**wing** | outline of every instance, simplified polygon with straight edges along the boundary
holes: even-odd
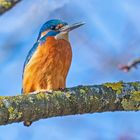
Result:
[[[39,44],[39,42],[36,42],[28,53],[27,57],[26,57],[23,67],[22,78],[23,80],[24,71],[26,66],[30,60],[37,48]],[[21,89],[21,94],[23,91],[23,89]]]
[[[28,53],[28,54],[25,60],[23,68],[23,74],[25,69],[25,68],[28,63],[36,50],[39,44],[39,42],[36,42],[29,52]],[[23,78],[23,75],[22,76]]]

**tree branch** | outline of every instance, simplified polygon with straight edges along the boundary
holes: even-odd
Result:
[[[48,118],[52,117],[69,115],[80,114],[100,112],[113,111],[136,111],[140,110],[140,82],[135,82],[127,83],[119,82],[117,83],[106,83],[101,85],[87,86],[79,86],[67,89],[64,90],[66,91],[54,91],[53,94],[40,92],[42,93],[25,95],[11,96],[1,96],[0,99],[0,125],[3,125],[15,122],[30,121],[36,121],[43,118]]]
[[[126,65],[122,65],[118,67],[125,72],[131,71],[130,70],[130,69],[134,68],[132,67],[137,68],[137,65],[140,64],[140,58],[138,58],[132,61]]]
[[[14,6],[16,6],[14,5],[21,1],[22,0],[0,0],[0,15],[1,15],[10,9]]]

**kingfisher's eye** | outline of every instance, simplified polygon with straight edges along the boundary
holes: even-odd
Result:
[[[52,25],[51,28],[51,30],[55,30],[55,26]]]

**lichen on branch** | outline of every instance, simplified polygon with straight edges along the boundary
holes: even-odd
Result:
[[[1,96],[0,99],[0,125],[3,125],[15,122],[30,121],[34,122],[40,119],[61,116],[78,114],[93,113],[97,112],[118,111],[136,111],[140,110],[140,82],[135,82],[125,83],[121,81],[122,82],[112,83],[106,83],[101,85],[85,86],[79,86],[71,88],[66,89],[62,91],[53,91],[50,95],[50,92],[40,92],[36,94],[21,95],[13,96]]]

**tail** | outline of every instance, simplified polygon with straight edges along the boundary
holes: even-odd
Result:
[[[23,87],[21,90],[21,93],[23,93]]]

